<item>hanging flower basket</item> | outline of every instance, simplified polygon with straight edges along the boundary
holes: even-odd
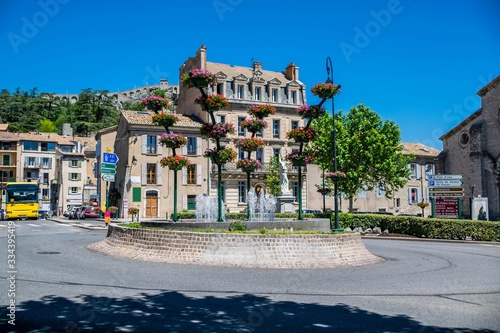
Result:
[[[111,206],[108,208],[111,213],[116,213],[118,211],[118,207],[114,206]]]
[[[303,105],[296,109],[298,114],[299,115],[304,118],[310,118],[315,119],[326,113],[326,109],[322,108],[324,107],[314,106]]]
[[[150,110],[156,111],[160,111],[165,108],[169,107],[169,103],[167,99],[166,98],[154,95],[151,95],[141,99],[140,104],[146,108]]]
[[[328,172],[325,174],[325,178],[329,178],[331,181],[336,182],[338,181],[346,178],[346,174],[342,171],[334,171],[332,172]]]
[[[246,129],[253,134],[254,134],[261,131],[267,127],[267,123],[265,120],[257,118],[251,118],[241,121],[240,126],[244,129]]]
[[[318,188],[317,192],[321,194],[322,195],[327,195],[331,193],[331,189],[329,188]]]
[[[299,155],[299,154],[295,152],[287,155],[287,159],[291,161],[292,165],[297,166],[304,166],[307,164],[312,163],[315,159],[314,155],[312,152],[308,151],[304,151],[303,153]]]
[[[224,122],[222,123],[213,124],[209,123],[203,124],[200,130],[200,133],[204,136],[215,139],[219,139],[225,137],[229,134],[234,134],[235,129],[233,124]]]
[[[241,139],[235,142],[235,146],[245,151],[255,151],[259,148],[262,148],[265,144],[263,140],[259,138],[253,137],[251,138],[247,138]]]
[[[223,96],[219,94],[215,94],[217,95],[211,95],[207,97],[203,97],[203,96],[200,97],[195,99],[194,103],[197,104],[201,105],[202,108],[206,111],[215,111],[220,110],[226,108],[229,104],[228,99]]]
[[[267,104],[265,105],[253,105],[248,108],[248,113],[253,116],[257,118],[261,119],[270,115],[271,114],[275,115],[276,111],[276,108],[271,105]]]
[[[236,167],[241,169],[244,173],[245,172],[249,173],[261,168],[262,166],[261,162],[259,160],[247,159],[242,159],[237,161]]]
[[[423,201],[418,203],[417,202],[417,206],[418,206],[423,209],[424,209],[429,206],[429,203]]]
[[[159,126],[168,127],[172,126],[177,123],[179,119],[178,115],[170,113],[162,112],[155,114],[152,117],[152,121],[154,124],[158,124]]]
[[[236,151],[230,148],[224,148],[219,151],[215,149],[210,149],[206,150],[203,156],[206,157],[210,158],[215,164],[224,164],[231,161],[235,159],[237,155]]]
[[[315,95],[323,99],[327,99],[331,98],[340,91],[341,86],[339,85],[335,85],[332,83],[318,83],[311,88],[311,92]]]
[[[297,128],[292,130],[287,133],[287,138],[289,139],[293,139],[297,142],[308,142],[312,140],[316,139],[317,135],[315,131],[311,128],[307,128],[299,127]]]
[[[169,148],[173,148],[174,149],[179,148],[187,144],[187,139],[181,134],[168,134],[164,133],[160,138],[160,143],[165,146]]]
[[[187,73],[183,74],[181,77],[181,82],[189,88],[195,87],[196,88],[205,88],[211,86],[217,85],[217,78],[216,74],[206,70],[197,68],[191,70]]]
[[[175,155],[177,156],[165,157],[160,160],[160,165],[163,167],[167,167],[171,170],[177,171],[190,164],[190,162],[186,157]]]

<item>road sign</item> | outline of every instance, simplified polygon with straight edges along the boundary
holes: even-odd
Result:
[[[434,188],[429,188],[429,193],[440,192],[462,192],[465,190],[461,187],[432,187]]]
[[[462,175],[429,175],[427,176],[429,180],[460,180],[462,179]]]
[[[103,161],[101,162],[115,164],[117,163],[119,159],[117,155],[113,153],[105,153],[107,152],[103,153]]]
[[[444,179],[442,180],[430,180],[428,181],[429,185],[429,187],[459,187],[463,184],[461,180],[454,180],[452,179],[448,180]]]
[[[101,174],[104,175],[115,175],[116,173],[116,169],[101,169]]]
[[[105,181],[110,182],[114,182],[115,180],[115,175],[113,174],[103,174],[102,176],[102,180]]]
[[[459,204],[457,198],[436,198],[434,201],[434,217],[441,218],[459,218]]]
[[[116,169],[116,164],[108,163],[101,163],[101,169]]]
[[[438,198],[455,198],[462,197],[464,196],[464,192],[429,192],[429,196],[431,197]]]

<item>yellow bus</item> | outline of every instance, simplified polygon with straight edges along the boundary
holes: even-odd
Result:
[[[38,197],[38,184],[34,182],[8,182],[5,188],[6,198],[6,219],[38,219],[38,212],[39,208]]]

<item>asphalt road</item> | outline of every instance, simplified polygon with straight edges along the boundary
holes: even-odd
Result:
[[[0,256],[1,260],[0,303],[2,310],[0,325],[3,332],[286,332],[500,332],[500,246],[478,244],[440,243],[388,240],[363,240],[372,253],[387,259],[385,263],[355,268],[300,270],[244,269],[142,262],[100,255],[86,250],[85,245],[103,239],[105,230],[89,230],[47,221],[18,221],[10,234],[15,234],[15,279],[12,285],[8,265],[8,229],[0,230]],[[8,304],[13,298],[16,302],[15,326],[10,324]]]

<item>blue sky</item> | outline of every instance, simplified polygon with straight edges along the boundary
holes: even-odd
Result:
[[[431,2],[422,0],[324,1],[205,0],[167,1],[105,1],[59,0],[21,1],[5,0],[0,5],[0,89],[14,90],[17,86],[26,91],[36,86],[39,90],[58,93],[77,93],[84,88],[103,89],[117,91],[159,82],[159,78],[166,78],[172,83],[178,83],[178,67],[204,43],[207,47],[208,61],[251,67],[252,60],[261,61],[264,69],[282,71],[291,61],[300,67],[300,80],[309,86],[326,80],[325,60],[329,55],[333,62],[335,82],[342,85],[342,93],[335,98],[335,109],[345,111],[360,103],[367,105],[387,120],[393,120],[400,126],[403,142],[420,142],[441,150],[440,136],[480,107],[480,101],[475,92],[500,73],[500,0],[448,0]],[[309,105],[319,101],[312,95],[308,94]]]

